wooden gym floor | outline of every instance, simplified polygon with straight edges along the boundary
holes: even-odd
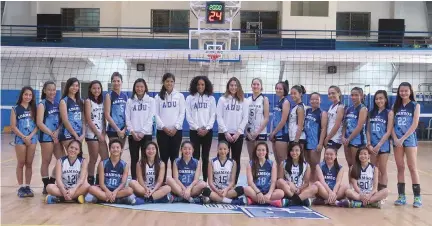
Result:
[[[43,203],[42,186],[40,174],[40,147],[37,148],[33,166],[33,176],[31,184],[36,197],[19,199],[16,194],[17,184],[15,175],[16,161],[14,147],[10,145],[13,136],[9,134],[1,134],[1,225],[117,225],[166,225],[175,226],[230,225],[265,226],[300,225],[318,225],[322,226],[331,225],[378,225],[382,226],[391,225],[415,225],[419,226],[426,225],[432,225],[430,214],[432,210],[432,167],[430,163],[432,159],[432,142],[420,142],[418,157],[418,163],[423,200],[423,207],[415,210],[412,206],[413,197],[408,169],[406,171],[406,188],[408,203],[405,207],[395,207],[392,203],[397,198],[396,181],[396,168],[393,155],[390,156],[388,165],[389,173],[389,183],[390,194],[382,209],[351,209],[324,207],[311,207],[320,213],[330,218],[329,220],[288,219],[252,219],[243,214],[205,214],[157,212],[133,210],[86,204],[82,205],[76,204],[69,204],[47,205]],[[245,167],[248,161],[248,155],[245,147],[242,154],[242,174],[245,174]],[[339,162],[346,167],[346,162],[343,155],[343,151],[339,151]],[[216,156],[216,141],[214,139],[210,157]],[[130,159],[128,149],[123,153],[123,158],[129,163]],[[345,170],[344,183],[347,183],[347,174]],[[85,156],[87,156],[87,150],[84,150]],[[55,164],[53,160],[51,167]]]

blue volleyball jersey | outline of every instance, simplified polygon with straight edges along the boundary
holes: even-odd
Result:
[[[121,183],[123,174],[125,169],[126,169],[126,162],[120,159],[120,161],[114,166],[112,163],[110,158],[103,160],[104,174],[104,183],[107,188],[111,191],[113,191],[118,188]]]
[[[175,160],[176,162],[177,167],[178,171],[178,178],[186,188],[188,186],[193,182],[195,175],[195,173],[197,169],[198,165],[198,160],[194,158],[191,158],[189,162],[187,164],[182,157],[180,157]]]
[[[388,117],[389,109],[384,109],[384,110],[380,112],[376,111],[371,111],[370,114],[370,128],[371,142],[372,146],[376,146],[380,141],[383,136],[387,133]],[[387,151],[391,150],[390,149],[390,143],[388,139],[387,139],[383,145],[382,145],[380,150]]]
[[[352,133],[357,126],[359,119],[360,110],[364,107],[366,106],[362,103],[356,107],[354,106],[353,105],[346,109],[345,114],[345,119],[346,127],[345,138],[348,138]],[[351,145],[355,145],[357,146],[366,144],[365,123],[364,123],[361,130],[350,142]]]
[[[32,118],[31,113],[31,109],[29,105],[26,109],[21,105],[17,105],[13,107],[16,117],[16,126],[21,133],[26,136],[30,135],[35,128],[36,128],[36,124],[34,119]],[[22,138],[16,135],[15,138],[15,144],[25,144]],[[33,144],[37,143],[37,135],[34,135],[31,139],[31,143]]]
[[[280,99],[277,104],[273,109],[273,117],[272,130],[274,130],[278,125],[282,119],[283,108],[283,104],[285,100],[288,100],[285,98]],[[289,131],[288,124],[289,122],[287,118],[285,125],[282,128],[282,129],[278,131],[275,135],[277,137],[287,135]]]
[[[324,180],[331,190],[333,190],[335,185],[336,185],[337,176],[339,172],[342,167],[343,166],[339,165],[339,170],[336,170],[336,167],[334,166],[330,168],[328,166],[325,161],[323,161],[320,163],[320,167],[324,177]]]
[[[403,135],[407,133],[412,124],[414,120],[414,113],[416,108],[417,102],[413,101],[412,101],[405,105],[406,106],[401,105],[397,112],[395,112],[394,128],[397,138],[400,139]],[[404,146],[407,147],[412,147],[417,146],[417,140],[416,131],[414,131],[404,142]]]
[[[314,110],[310,108],[306,110],[305,125],[304,129],[306,136],[306,150],[316,150],[317,147],[319,143],[321,131],[321,116],[322,112],[320,108]]]
[[[67,114],[68,120],[72,127],[75,132],[79,135],[83,134],[82,133],[83,124],[82,119],[82,111],[81,107],[77,104],[77,102],[66,96],[62,99],[65,101],[67,110]],[[67,130],[65,126],[62,127],[62,132],[63,136],[67,139],[72,138],[72,134]]]
[[[258,189],[264,194],[268,193],[269,190],[271,185],[271,177],[273,162],[272,160],[267,159],[264,163],[263,165],[258,167],[257,176],[256,180],[254,182]],[[252,163],[254,162],[250,161],[251,166],[254,164]]]
[[[45,111],[44,112],[43,122],[47,128],[48,127],[51,131],[54,131],[58,129],[60,121],[59,104],[57,101],[52,102],[44,98],[41,102],[44,106]],[[39,141],[42,142],[49,142],[53,141],[51,136],[50,135],[45,133],[41,130],[39,134]]]
[[[121,130],[125,128],[126,124],[126,120],[125,113],[126,105],[128,98],[127,94],[123,92],[120,92],[120,95],[113,91],[110,91],[111,107],[110,111],[110,115],[117,126]],[[108,127],[107,131],[112,132],[116,132],[116,130],[110,125],[108,125]]]

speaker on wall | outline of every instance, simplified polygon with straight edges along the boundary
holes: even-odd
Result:
[[[61,41],[62,39],[62,27],[61,29],[62,22],[62,18],[61,14],[37,14],[37,40],[42,41]]]
[[[405,30],[405,23],[404,19],[379,19],[379,23],[378,42],[380,46],[389,47],[402,47]]]

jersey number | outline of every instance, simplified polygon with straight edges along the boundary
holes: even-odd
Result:
[[[187,175],[183,175],[182,174],[181,179],[182,184],[190,184],[191,182],[191,177],[190,177]]]
[[[375,132],[380,132],[381,130],[381,129],[378,124],[374,124],[376,123],[372,124],[372,131]]]
[[[228,176],[226,175],[222,176],[219,176],[219,183],[223,184],[227,184],[227,182]]]
[[[149,180],[149,184],[152,185],[154,182],[154,178],[153,177],[149,177],[148,180]]]
[[[360,183],[360,188],[364,190],[369,190],[370,187],[369,182],[360,182],[359,185]]]
[[[406,126],[407,124],[407,118],[403,117],[399,117],[397,121],[398,121],[398,125],[401,126]]]
[[[118,183],[118,182],[117,178],[109,178],[108,181],[108,185],[112,186],[116,186]]]
[[[76,184],[77,180],[77,175],[68,175],[67,180],[69,185],[70,184]]]
[[[262,186],[266,185],[266,183],[267,179],[265,177],[261,177],[259,178],[258,179],[257,184],[258,186]]]

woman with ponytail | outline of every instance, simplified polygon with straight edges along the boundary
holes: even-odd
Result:
[[[55,167],[52,172],[51,177],[49,175],[49,166],[53,153],[57,160],[63,156],[64,156],[64,150],[60,143],[58,138],[59,134],[60,127],[59,102],[55,100],[56,94],[56,84],[52,81],[46,81],[43,86],[41,98],[41,101],[37,108],[37,112],[36,123],[40,131],[39,136],[39,142],[41,146],[41,169],[40,169],[42,180],[44,186],[42,194],[47,194],[46,185],[55,183]]]
[[[304,151],[304,146],[306,142],[306,136],[304,131],[305,110],[305,106],[302,101],[302,97],[306,92],[305,88],[301,85],[294,85],[291,89],[291,97],[296,104],[291,110],[289,117],[289,139],[291,144],[295,143],[299,143]]]
[[[166,179],[166,174],[169,159],[171,162],[171,167],[173,167],[174,161],[177,157],[182,139],[182,128],[185,115],[185,99],[183,94],[174,89],[175,77],[172,73],[165,73],[162,78],[162,86],[160,92],[155,96],[156,109],[156,113],[155,115],[157,127],[157,133],[156,137],[160,150],[160,156],[165,165],[165,174],[164,178]]]

